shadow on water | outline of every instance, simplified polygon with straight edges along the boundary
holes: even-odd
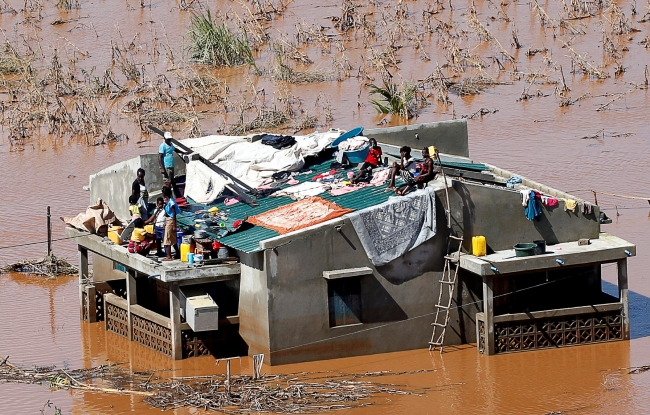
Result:
[[[647,317],[650,313],[650,298],[644,296],[630,290],[628,292],[630,320],[630,336],[632,340],[645,337],[650,336],[650,321]],[[613,284],[606,281],[602,281],[602,291],[618,298],[618,288],[616,284]]]

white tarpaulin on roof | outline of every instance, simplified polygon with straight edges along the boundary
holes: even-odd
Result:
[[[293,146],[278,150],[259,141],[249,143],[248,136],[225,136],[215,135],[191,139],[181,140],[183,144],[243,182],[254,188],[259,186],[276,172],[300,170],[304,165],[304,157],[316,155],[323,150],[343,132],[339,130],[333,130],[322,133],[315,132],[306,136],[295,136],[296,142]],[[213,201],[221,194],[229,180],[225,179],[198,161],[190,161],[187,165],[185,195],[200,203],[209,203]]]

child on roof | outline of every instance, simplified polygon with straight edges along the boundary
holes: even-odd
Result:
[[[154,244],[154,240],[153,236],[147,233],[144,228],[144,222],[141,217],[134,219],[134,228],[130,239],[128,245],[128,252],[133,253],[138,253],[144,256],[148,255],[150,250]]]
[[[404,189],[400,189],[395,192],[399,195],[403,195],[407,193],[415,186],[421,187],[425,184],[434,179],[437,173],[434,168],[433,160],[429,152],[428,146],[422,149],[422,155],[424,159],[424,162],[418,163],[417,168],[418,171],[417,176],[414,177],[412,181],[408,181],[407,185]]]
[[[158,197],[156,203],[156,208],[154,212],[151,216],[144,224],[154,224],[154,230],[155,238],[157,249],[157,256],[163,256],[166,254],[162,249],[162,241],[164,237],[165,227],[165,211],[164,206],[165,206],[163,197]]]
[[[362,178],[371,173],[373,168],[377,168],[381,163],[382,151],[381,147],[377,145],[376,139],[370,137],[369,142],[370,148],[367,156],[359,171],[355,177],[351,181],[355,184]]]
[[[134,220],[137,218],[142,218],[141,207],[140,203],[138,202],[139,198],[139,195],[136,195],[132,194],[129,198],[129,210],[131,214],[131,219]]]

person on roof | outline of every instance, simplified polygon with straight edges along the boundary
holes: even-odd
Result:
[[[154,231],[157,250],[157,256],[165,256],[165,253],[162,249],[162,242],[164,238],[166,218],[165,205],[163,197],[158,197],[156,203],[156,207],[153,213],[148,220],[145,221],[145,225],[154,224]]]
[[[148,234],[144,228],[144,222],[141,217],[134,220],[134,228],[131,237],[129,241],[127,250],[131,253],[138,253],[146,257],[149,254],[150,250],[154,244],[154,240],[152,235]]]
[[[145,175],[145,170],[140,167],[137,171],[137,175],[136,179],[132,184],[132,196],[136,196],[138,198],[137,202],[139,203],[141,207],[140,211],[142,219],[146,222],[149,216],[149,207],[148,203],[149,197],[148,190],[144,179]]]
[[[134,220],[137,218],[142,218],[141,206],[138,202],[138,196],[134,195],[130,195],[129,198],[129,211],[131,215],[131,219]]]
[[[430,154],[428,147],[422,148],[422,155],[424,159],[424,162],[418,164],[417,168],[418,170],[417,176],[414,177],[413,183],[407,182],[407,187],[398,190],[395,192],[399,195],[403,195],[407,193],[415,186],[422,187],[422,186],[435,178],[437,172],[434,170],[434,166],[433,159]]]
[[[391,190],[396,191],[395,182],[397,174],[400,174],[401,178],[405,181],[407,185],[415,185],[415,176],[417,165],[416,161],[411,155],[411,148],[408,146],[404,146],[400,148],[400,162],[394,162],[391,173],[388,189]]]
[[[173,190],[175,197],[179,197],[178,189],[175,182],[174,169],[174,154],[175,148],[172,142],[172,134],[169,132],[164,132],[164,142],[159,145],[159,164],[161,173],[165,179],[165,185],[170,186]]]
[[[172,190],[167,186],[163,186],[162,191],[165,204],[164,211],[165,209],[165,230],[163,240],[163,244],[165,249],[166,257],[161,260],[166,261],[172,261],[171,248],[174,245],[178,256],[179,252],[177,242],[177,215],[181,213],[180,209],[172,196]]]
[[[372,172],[372,169],[377,168],[381,164],[382,150],[380,146],[378,146],[376,139],[370,137],[369,142],[370,148],[367,156],[358,173],[351,181],[355,184],[362,178]]]

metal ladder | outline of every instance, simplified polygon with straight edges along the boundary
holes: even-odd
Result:
[[[440,286],[438,302],[437,302],[434,322],[432,323],[433,329],[431,340],[429,343],[429,351],[435,350],[437,346],[442,354],[445,335],[449,319],[449,315],[458,273],[463,238],[450,235],[448,240],[447,253],[444,257],[445,261],[442,277],[439,282]],[[458,241],[458,249],[454,257],[450,252],[452,244],[452,240]],[[443,305],[443,293],[447,291],[447,301]],[[452,272],[452,265],[453,267],[453,275]]]

